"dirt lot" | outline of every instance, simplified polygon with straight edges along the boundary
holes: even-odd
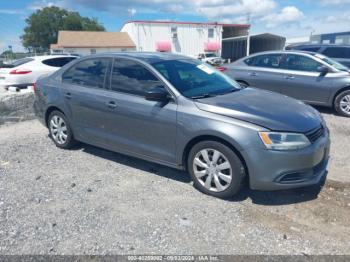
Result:
[[[316,187],[282,192],[259,192],[246,189],[240,195],[229,201],[220,200],[201,194],[193,188],[187,175],[182,172],[85,145],[81,145],[70,151],[58,150],[49,139],[47,130],[36,121],[30,121],[0,127],[0,254],[223,254],[350,254],[350,163],[349,159],[350,119],[341,118],[323,110],[332,133],[332,156],[328,183],[322,190]]]

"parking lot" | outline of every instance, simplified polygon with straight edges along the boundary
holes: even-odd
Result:
[[[350,198],[350,151],[350,120],[336,116],[330,110],[321,109],[331,131],[332,146],[328,180],[323,190],[317,187],[278,192],[259,192],[246,189],[233,199],[226,201],[204,195],[193,188],[188,176],[184,173],[154,164],[82,144],[69,151],[57,149],[49,139],[47,130],[36,120],[0,127],[0,254],[190,254],[349,254],[350,246],[349,236]]]

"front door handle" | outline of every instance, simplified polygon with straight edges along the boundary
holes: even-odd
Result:
[[[115,102],[113,101],[111,101],[107,103],[107,107],[111,108],[112,109],[116,108],[117,106]]]
[[[71,93],[67,92],[66,94],[65,92],[65,98],[67,99],[71,99],[72,96]]]
[[[255,72],[252,72],[248,75],[252,76],[256,76],[259,75]]]

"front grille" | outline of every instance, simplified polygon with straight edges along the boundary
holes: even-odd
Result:
[[[310,141],[312,143],[316,142],[320,137],[324,136],[325,132],[325,130],[323,126],[321,125],[320,127],[309,132],[305,134]]]

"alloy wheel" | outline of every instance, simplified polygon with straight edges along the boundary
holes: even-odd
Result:
[[[232,179],[232,168],[230,163],[227,158],[224,154],[217,150],[208,148],[202,150],[197,153],[193,161],[193,170],[196,178],[201,185],[210,191],[217,192],[221,192],[225,190],[230,186]]]
[[[63,118],[59,117],[61,116],[54,115],[51,119],[50,124],[50,129],[52,137],[55,141],[57,143],[60,145],[62,145],[66,143],[68,136],[67,126]]]
[[[345,95],[340,101],[340,109],[346,114],[350,115],[350,95]]]

